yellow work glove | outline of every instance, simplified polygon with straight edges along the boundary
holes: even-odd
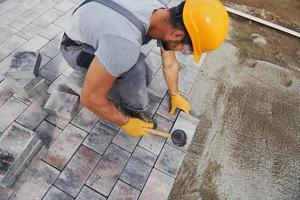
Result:
[[[189,102],[182,96],[181,97],[180,93],[175,94],[177,95],[170,95],[170,110],[169,114],[170,116],[174,114],[177,108],[182,110],[187,113],[189,113],[191,109]]]
[[[148,134],[148,130],[147,132],[144,128],[153,128],[153,123],[149,123],[137,118],[133,118],[129,117],[129,121],[125,124],[121,126],[122,129],[131,136],[135,137],[139,137]]]

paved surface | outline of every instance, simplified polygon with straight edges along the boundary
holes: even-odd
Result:
[[[59,117],[47,113],[43,107],[50,94],[62,87],[61,83],[70,80],[73,71],[64,61],[59,53],[58,44],[67,18],[75,7],[81,1],[75,0],[7,0],[0,4],[0,123],[0,133],[5,132],[14,123],[36,132],[47,145],[12,188],[13,195],[11,199],[20,199],[24,200],[37,199],[84,199],[167,199],[189,145],[195,132],[199,120],[184,113],[178,113],[173,117],[168,117],[169,101],[161,70],[161,58],[154,42],[150,42],[143,50],[154,73],[153,79],[149,88],[151,106],[149,110],[159,124],[158,128],[169,132],[176,129],[184,129],[188,137],[187,146],[180,148],[174,146],[171,141],[151,135],[140,138],[134,138],[130,137],[117,127],[107,122],[101,120],[82,105],[74,117]],[[12,53],[25,50],[41,52],[42,58],[42,63],[39,74],[46,79],[49,86],[48,93],[44,95],[33,103],[10,88],[3,75],[7,71],[12,57]],[[179,83],[181,92],[187,96],[198,73],[200,65],[193,65],[190,58],[181,62],[187,64],[182,67]]]

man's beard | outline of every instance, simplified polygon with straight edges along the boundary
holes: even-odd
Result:
[[[162,45],[164,49],[164,50],[169,51],[173,48],[170,47],[170,43],[166,41],[162,41]]]

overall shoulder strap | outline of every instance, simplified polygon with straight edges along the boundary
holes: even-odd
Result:
[[[86,0],[78,6],[73,12],[72,14],[80,7],[86,3],[94,1],[106,6],[114,10],[125,17],[139,29],[142,34],[143,41],[145,40],[146,36],[146,28],[141,20],[139,19],[131,12],[115,2],[111,0]]]

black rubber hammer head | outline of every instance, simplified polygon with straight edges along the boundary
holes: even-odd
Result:
[[[185,145],[187,140],[187,138],[186,133],[182,130],[178,129],[174,131],[171,136],[171,139],[174,144],[181,147]]]

